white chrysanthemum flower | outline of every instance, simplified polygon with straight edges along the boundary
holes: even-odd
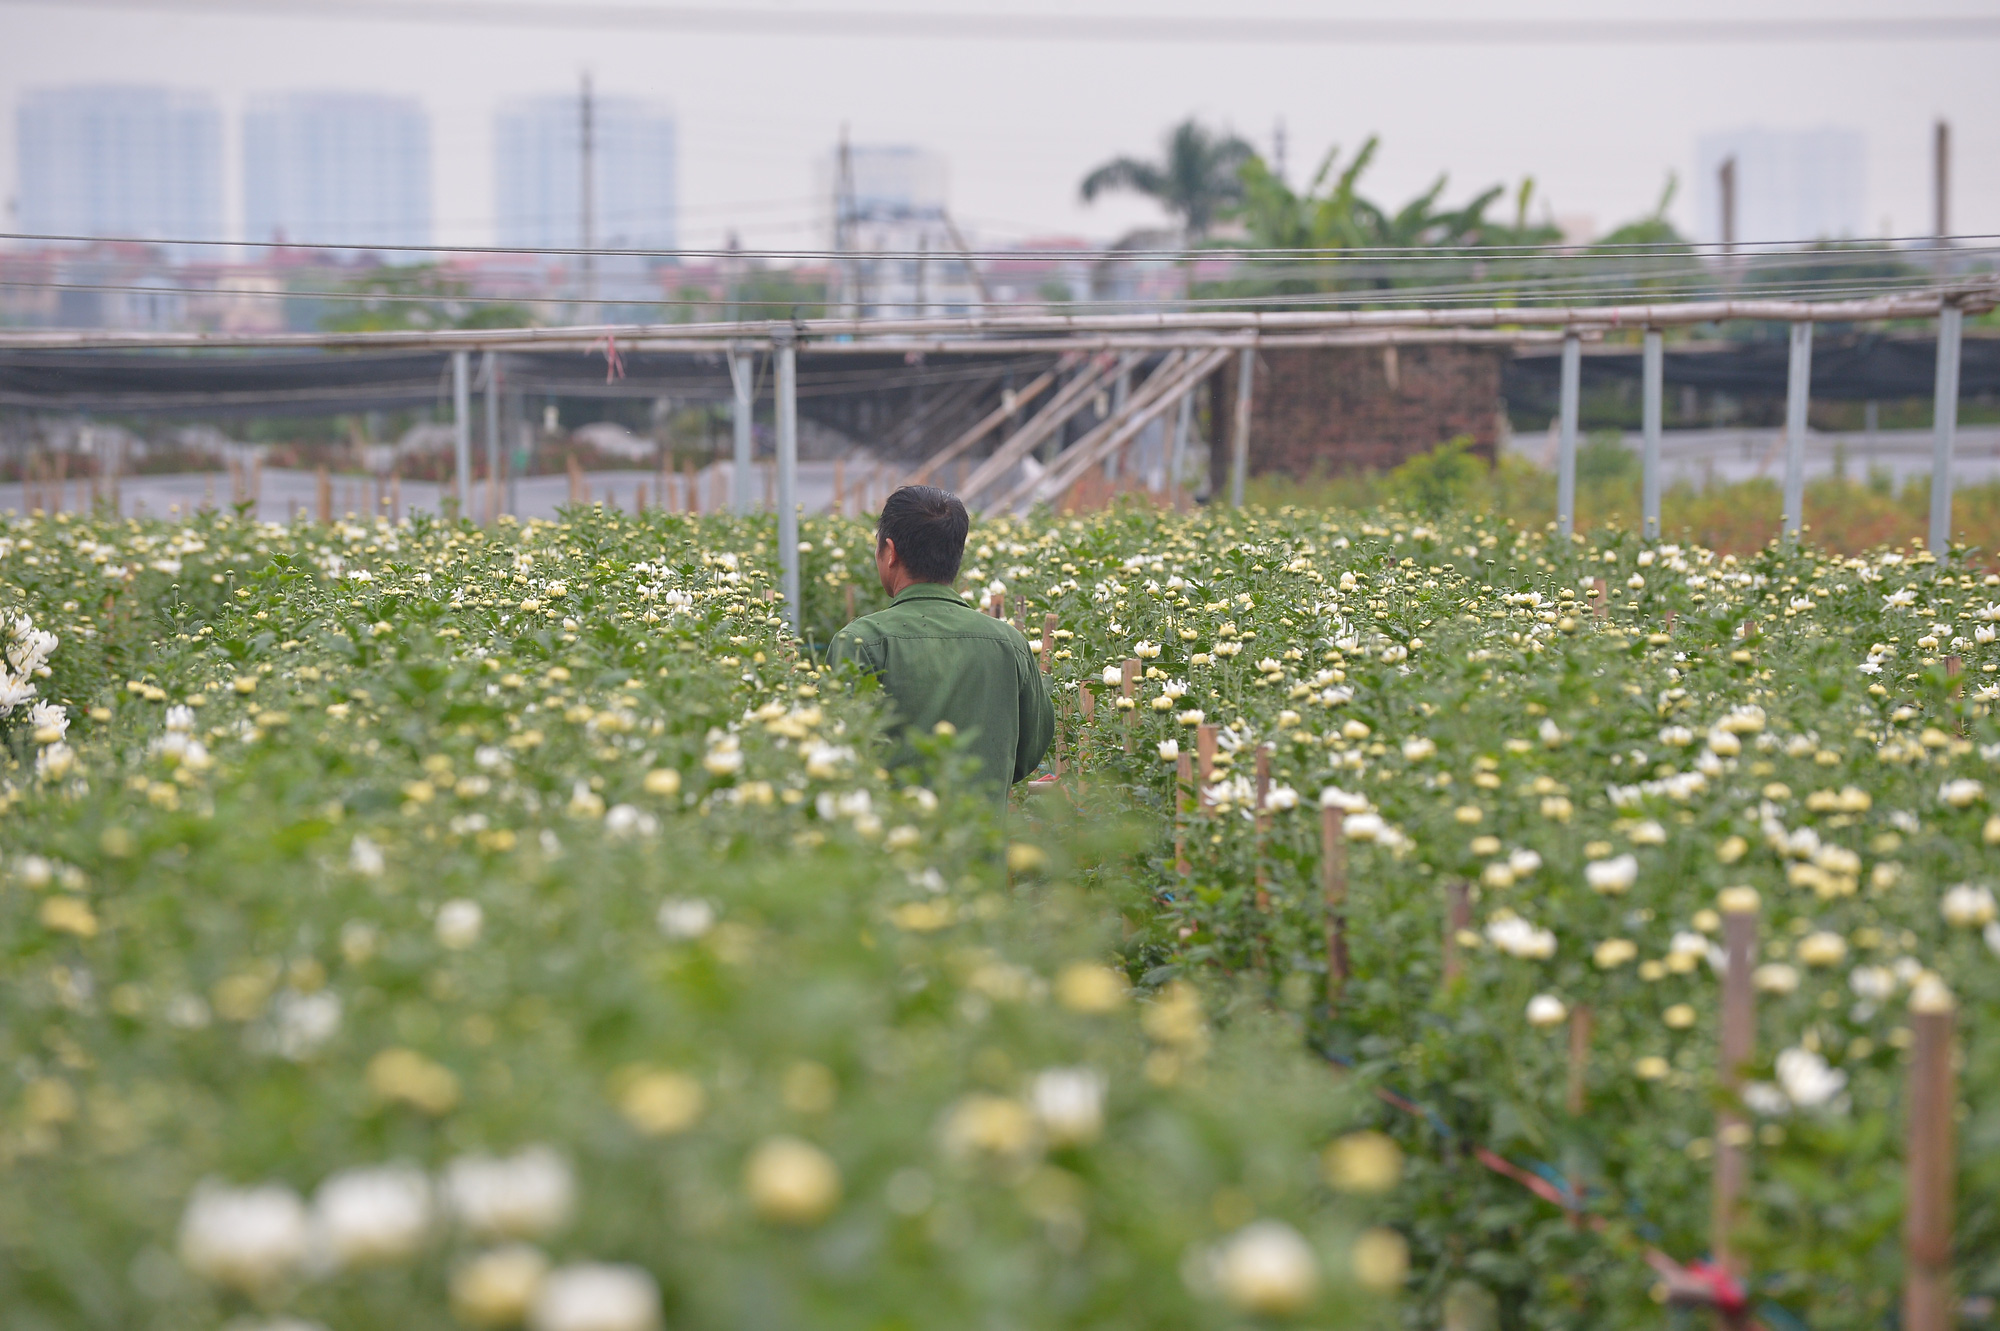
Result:
[[[1106,1080],[1102,1073],[1087,1067],[1048,1068],[1037,1075],[1031,1084],[1028,1099],[1047,1139],[1057,1146],[1084,1144],[1096,1139],[1103,1127],[1103,1108]]]
[[[337,995],[325,989],[306,994],[286,988],[273,998],[270,1010],[270,1049],[282,1057],[295,1061],[308,1059],[336,1035],[342,1020],[342,1003]]]
[[[550,1147],[532,1146],[507,1159],[471,1154],[451,1161],[446,1170],[440,1187],[451,1212],[473,1233],[495,1237],[536,1237],[558,1228],[568,1220],[574,1204],[575,1184],[568,1163]]]
[[[365,876],[372,877],[380,876],[384,871],[386,862],[382,848],[367,836],[355,836],[350,844],[349,863],[350,869]]]
[[[1795,1046],[1781,1052],[1774,1061],[1778,1082],[1788,1099],[1798,1108],[1811,1109],[1825,1106],[1846,1086],[1846,1073],[1831,1068],[1819,1053]]]
[[[1939,789],[1939,800],[1952,807],[1962,809],[1982,800],[1985,795],[1983,783],[1972,778],[1958,778],[1943,782]]]
[[[463,898],[446,901],[438,909],[434,923],[435,933],[439,942],[448,949],[463,950],[470,948],[477,942],[483,927],[483,910],[478,903]]]
[[[1180,748],[1177,740],[1167,739],[1159,742],[1157,747],[1158,757],[1163,762],[1176,762],[1180,755]]]
[[[713,927],[716,919],[716,908],[708,901],[696,898],[676,898],[665,900],[657,910],[656,922],[663,935],[674,941],[685,941],[700,938]]]
[[[315,1192],[312,1217],[315,1234],[338,1266],[357,1266],[404,1260],[416,1252],[429,1234],[432,1216],[430,1183],[422,1172],[405,1164],[345,1170],[328,1177]]]
[[[1531,1025],[1538,1027],[1551,1027],[1561,1023],[1568,1018],[1568,1007],[1556,996],[1544,993],[1532,997],[1526,1008],[1526,1018]]]
[[[277,1183],[239,1190],[210,1180],[198,1185],[179,1224],[178,1248],[182,1261],[196,1274],[209,1282],[253,1294],[271,1287],[292,1273],[306,1255],[308,1243],[307,1211],[294,1191]]]
[[[634,1265],[581,1263],[558,1268],[542,1278],[527,1317],[531,1331],[651,1331],[660,1324],[661,1309],[659,1287],[650,1273]]]
[[[1996,903],[1993,893],[1987,887],[1961,884],[1947,890],[1940,902],[1941,913],[1947,922],[1957,927],[1980,928],[1996,920]]]
[[[1623,894],[1637,882],[1638,864],[1635,856],[1627,853],[1609,859],[1589,862],[1585,867],[1585,881],[1592,890],[1605,895]]]
[[[1321,1277],[1317,1255],[1299,1231],[1280,1221],[1268,1219],[1253,1222],[1231,1237],[1214,1256],[1214,1283],[1229,1302],[1244,1311],[1269,1316],[1280,1316],[1300,1311],[1311,1303],[1319,1291]]]

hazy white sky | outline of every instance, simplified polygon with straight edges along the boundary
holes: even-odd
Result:
[[[1696,229],[1689,177],[1699,133],[1745,125],[1854,127],[1867,139],[1867,227],[1905,234],[1930,228],[1930,126],[1942,115],[1955,134],[1954,230],[2000,233],[2000,41],[1519,47],[1166,44],[1137,39],[1152,13],[1216,14],[1207,0],[1089,0],[1091,12],[1131,15],[1130,43],[1068,42],[1026,23],[1018,40],[867,39],[761,36],[399,23],[113,10],[0,0],[0,180],[11,197],[15,175],[14,105],[24,89],[84,81],[144,82],[211,91],[230,121],[231,225],[238,218],[236,113],[249,93],[285,89],[356,89],[420,95],[432,115],[436,236],[444,244],[491,240],[493,108],[510,95],[569,90],[588,69],[602,91],[667,101],[679,116],[683,245],[717,244],[732,227],[753,247],[819,245],[814,166],[847,123],[856,142],[915,142],[947,156],[951,206],[979,244],[1066,233],[1108,238],[1159,215],[1136,199],[1079,204],[1076,183],[1090,167],[1116,152],[1152,152],[1165,126],[1192,112],[1269,146],[1274,124],[1286,124],[1295,181],[1336,144],[1348,149],[1376,131],[1384,144],[1364,192],[1398,204],[1446,171],[1449,200],[1530,174],[1555,215],[1592,217],[1600,230],[1650,209],[1670,170],[1684,182],[1674,213],[1684,230]],[[1396,6],[1243,0],[1242,13],[1362,17],[1823,18],[1833,16],[1895,17],[1919,0],[1545,0],[1404,0]],[[901,0],[903,7],[990,13],[1021,9],[992,0]],[[1993,14],[1993,0],[1920,0],[1925,15]],[[897,0],[792,0],[759,9],[887,8]]]

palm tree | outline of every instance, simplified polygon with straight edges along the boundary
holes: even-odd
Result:
[[[1178,220],[1186,240],[1193,241],[1203,238],[1220,214],[1242,198],[1241,167],[1257,155],[1251,145],[1230,131],[1212,132],[1192,118],[1173,128],[1164,139],[1164,158],[1156,162],[1121,156],[1097,167],[1083,179],[1080,190],[1083,201],[1092,202],[1099,193],[1110,190],[1128,190],[1152,197]]]

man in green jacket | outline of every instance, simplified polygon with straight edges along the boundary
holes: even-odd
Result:
[[[904,486],[887,497],[878,520],[876,565],[883,589],[893,598],[889,607],[854,621],[834,637],[829,663],[850,662],[879,678],[890,700],[901,743],[892,767],[912,760],[911,735],[933,733],[940,722],[948,722],[978,763],[977,780],[1000,796],[1035,770],[1053,740],[1054,718],[1048,687],[1020,631],[973,608],[951,589],[961,565],[970,519],[960,499],[934,486]]]

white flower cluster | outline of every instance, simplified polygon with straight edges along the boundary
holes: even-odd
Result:
[[[35,678],[48,675],[47,662],[60,643],[55,635],[36,628],[31,619],[24,615],[16,618],[8,632],[5,646],[0,648],[0,716],[5,716],[36,698]]]

